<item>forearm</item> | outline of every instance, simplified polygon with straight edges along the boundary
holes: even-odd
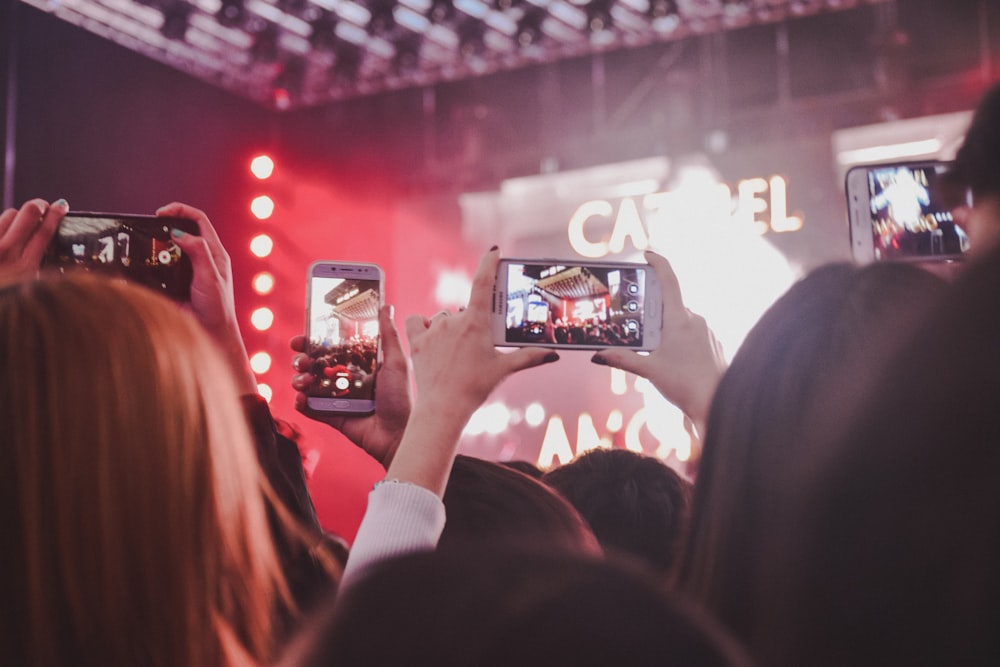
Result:
[[[460,401],[431,400],[425,401],[418,399],[405,429],[399,446],[387,471],[386,479],[415,484],[435,493],[439,497],[443,496],[462,431],[475,408],[462,405]]]

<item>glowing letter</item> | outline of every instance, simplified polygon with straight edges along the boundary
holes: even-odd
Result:
[[[631,451],[642,454],[643,450],[639,436],[639,432],[646,420],[646,416],[645,409],[639,409],[628,422],[625,434],[625,438],[626,448]]]
[[[622,200],[608,246],[612,252],[619,253],[624,249],[626,237],[631,237],[634,247],[638,250],[645,250],[649,244],[648,237],[644,228],[635,202],[630,197]]]
[[[602,440],[598,435],[591,416],[587,413],[580,413],[578,420],[577,447],[576,452],[578,456],[587,451],[599,448],[607,448],[611,446],[610,442],[606,440]]]
[[[546,469],[551,466],[554,458],[558,458],[560,464],[568,463],[573,457],[573,453],[562,419],[557,415],[553,415],[547,426],[537,464],[541,468]]]
[[[627,378],[625,371],[615,368],[611,368],[611,391],[616,395],[624,395],[627,390],[627,386],[626,382]]]
[[[585,257],[596,258],[605,256],[608,252],[608,244],[604,240],[595,243],[586,239],[584,235],[584,224],[591,218],[597,216],[610,217],[613,212],[613,208],[609,202],[602,200],[596,200],[582,204],[574,213],[569,221],[568,232],[570,244],[576,252]]]
[[[751,178],[738,183],[738,205],[736,216],[739,222],[751,224],[757,233],[764,234],[768,229],[767,223],[757,219],[756,214],[764,212],[767,208],[767,202],[758,196],[766,191],[768,187],[767,181],[762,178]]]
[[[785,232],[796,231],[802,228],[803,222],[801,217],[787,216],[787,192],[785,179],[777,175],[770,178],[771,201],[771,229],[776,232]]]

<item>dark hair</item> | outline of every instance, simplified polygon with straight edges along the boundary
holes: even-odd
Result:
[[[443,498],[447,520],[438,545],[438,549],[448,549],[458,544],[483,540],[493,543],[510,542],[574,551],[600,552],[598,543],[586,523],[568,501],[537,480],[500,464],[459,454],[455,460]]]
[[[588,523],[605,550],[622,552],[638,558],[658,572],[667,573],[673,563],[682,529],[687,517],[691,485],[671,468],[657,458],[622,449],[595,449],[547,473],[543,480],[567,498]]]
[[[790,501],[768,529],[771,558],[760,564],[770,595],[756,609],[763,629],[756,639],[768,664],[1000,664],[1000,644],[995,625],[1000,613],[1000,417],[997,400],[1000,392],[1000,253],[993,251],[982,264],[970,266],[910,340],[869,385],[842,381],[830,389],[825,402],[831,406],[852,402],[860,405],[858,417],[821,438],[813,461],[800,460],[784,495]]]
[[[414,665],[457,665],[547,667],[560,664],[695,665],[703,666],[747,664],[742,651],[706,616],[680,600],[668,597],[653,579],[622,564],[574,554],[481,546],[477,548],[413,555],[385,562],[347,589],[339,601],[324,612],[283,663],[287,667]]]
[[[972,189],[974,196],[1000,194],[1000,83],[987,91],[978,105],[962,145],[957,153],[953,167],[944,180],[948,188],[967,187]]]
[[[877,367],[884,352],[896,345],[929,302],[936,301],[946,284],[939,278],[913,265],[885,262],[861,268],[846,264],[828,265],[815,270],[788,290],[752,328],[719,384],[710,411],[703,454],[695,484],[689,530],[676,573],[677,585],[711,609],[739,637],[745,637],[752,623],[753,575],[760,552],[760,533],[780,499],[778,475],[793,455],[806,456],[813,433],[812,410],[824,386],[839,372],[855,378],[863,377]]]
[[[500,463],[505,466],[525,474],[536,479],[541,479],[545,473],[537,465],[525,460],[514,460],[510,461],[501,461]]]

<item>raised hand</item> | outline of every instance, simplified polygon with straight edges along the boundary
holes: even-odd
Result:
[[[59,223],[68,211],[68,205],[64,199],[59,199],[51,205],[43,199],[34,199],[25,203],[18,209],[6,209],[0,216],[0,282],[7,283],[37,276],[43,255],[52,238]]]
[[[708,414],[715,389],[726,367],[721,346],[703,318],[693,313],[685,307],[677,278],[668,261],[658,254],[647,251],[645,257],[657,274],[663,300],[663,320],[661,340],[657,349],[647,355],[624,349],[606,349],[594,354],[591,361],[631,372],[648,379],[664,397],[679,407],[694,423],[699,435],[703,437]]]

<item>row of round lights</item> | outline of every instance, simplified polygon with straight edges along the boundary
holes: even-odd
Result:
[[[258,221],[266,221],[274,214],[275,202],[268,194],[253,196],[249,206],[250,212]],[[273,238],[264,231],[252,237],[249,244],[250,251],[256,258],[267,261],[274,248]],[[273,175],[275,167],[273,159],[265,153],[254,157],[250,163],[250,172],[259,181],[265,181]],[[257,331],[266,332],[273,326],[275,318],[273,310],[266,306],[260,306],[253,309],[250,315],[250,323]],[[252,277],[252,289],[257,295],[266,296],[273,292],[276,283],[274,274],[263,268]],[[250,366],[259,379],[271,370],[273,359],[267,351],[261,350],[250,355]],[[273,389],[267,382],[258,381],[258,392],[268,401],[272,399]]]

